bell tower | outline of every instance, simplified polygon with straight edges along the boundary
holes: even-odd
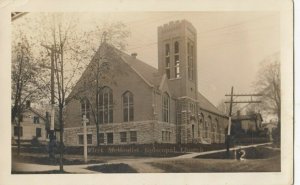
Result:
[[[196,30],[193,25],[189,22],[185,20],[170,22],[159,27],[158,28],[158,69],[160,75],[165,75],[169,85],[172,91],[176,97],[189,97],[197,100],[198,85],[197,87],[197,57],[196,53],[197,49],[197,35]]]

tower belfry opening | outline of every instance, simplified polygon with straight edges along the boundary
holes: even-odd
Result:
[[[197,35],[196,30],[191,23],[185,20],[170,22],[158,28],[158,68],[160,75],[166,75],[172,90],[177,97],[187,96],[196,100],[198,87],[197,86],[197,55],[196,57]]]

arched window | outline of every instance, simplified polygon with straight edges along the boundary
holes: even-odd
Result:
[[[124,122],[133,121],[134,119],[134,111],[133,94],[130,92],[128,91],[124,93],[122,97],[123,101],[123,118]]]
[[[179,42],[177,40],[174,44],[174,51],[175,55],[177,53],[179,53]]]
[[[86,118],[89,119],[90,119],[90,104],[87,98],[83,98],[80,103],[81,103],[81,118],[85,117],[83,116],[86,115]],[[88,121],[87,125],[89,123]]]
[[[171,45],[167,44],[165,46],[165,68],[166,74],[168,79],[170,79],[170,46]]]
[[[180,66],[179,51],[179,43],[177,40],[174,44],[174,66],[175,78],[179,78],[180,76]]]
[[[169,106],[170,102],[170,98],[168,94],[166,93],[164,93],[162,99],[163,103],[162,101],[162,107],[163,121],[165,122],[169,122],[169,113],[170,109]]]
[[[112,91],[109,87],[105,87],[101,89],[99,93],[99,123],[112,123],[113,121],[113,95]]]
[[[218,132],[219,129],[219,125],[218,120],[219,119],[215,118],[215,123],[214,128],[215,126],[215,132]]]
[[[193,81],[194,79],[194,61],[193,57],[194,53],[194,48],[192,43],[188,42],[187,47],[188,53],[187,51],[188,55],[188,76],[189,80]]]
[[[211,116],[208,116],[208,120],[206,130],[207,130],[206,137],[209,137],[211,132],[212,123],[212,119]]]
[[[203,129],[204,117],[203,113],[202,112],[198,118],[198,136],[200,137],[202,129]]]

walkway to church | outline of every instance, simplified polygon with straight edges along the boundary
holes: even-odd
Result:
[[[190,153],[183,155],[174,157],[160,158],[134,158],[112,159],[105,163],[95,164],[72,165],[64,165],[64,169],[66,172],[73,173],[100,173],[86,169],[89,167],[97,165],[97,166],[107,164],[117,164],[122,163],[127,164],[133,168],[139,173],[157,173],[164,172],[163,170],[155,167],[148,163],[152,162],[156,162],[166,160],[171,160],[190,159],[201,155],[205,155],[209,154],[218,153],[226,151],[226,149],[221,149],[223,150],[217,150],[205,152],[195,153]],[[13,165],[14,170],[24,172],[41,171],[58,170],[59,166],[44,165],[36,164],[24,163],[20,163],[18,162]],[[262,144],[255,144],[246,146],[242,146],[231,148],[229,149],[231,150],[235,150],[245,148],[255,147],[265,145],[272,144],[270,143],[264,143]]]

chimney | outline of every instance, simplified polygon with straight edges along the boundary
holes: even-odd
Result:
[[[26,103],[26,108],[30,108],[31,107],[31,103],[30,100],[27,100]]]
[[[131,55],[135,60],[137,56],[137,53],[132,53]]]

